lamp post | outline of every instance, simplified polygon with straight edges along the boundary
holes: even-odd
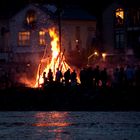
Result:
[[[89,57],[88,55],[88,64],[89,66],[90,59],[95,56],[98,56],[99,55],[97,51],[93,52]]]
[[[57,6],[58,8],[58,12],[57,10],[58,14],[58,22],[59,36],[59,40],[60,50],[60,54],[61,52],[61,47],[62,43],[61,36],[61,11],[62,9],[61,4],[61,0],[58,0]]]

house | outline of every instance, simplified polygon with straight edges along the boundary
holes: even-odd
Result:
[[[67,6],[62,9],[61,12],[53,5],[48,5],[29,4],[24,8],[13,16],[6,22],[8,23],[6,28],[8,31],[3,37],[1,34],[1,38],[6,41],[4,45],[1,41],[0,43],[0,47],[2,51],[0,51],[0,59],[4,59],[5,63],[9,64],[10,68],[16,69],[16,73],[20,73],[27,72],[32,76],[36,74],[37,69],[45,50],[46,52],[46,59],[49,59],[51,47],[50,48],[51,37],[49,36],[48,29],[54,27],[55,27],[59,37],[61,43],[60,48],[61,46],[61,51],[65,52],[66,58],[70,61],[76,62],[77,56],[79,56],[79,62],[83,61],[84,56],[87,58],[89,51],[93,47],[93,43],[96,37],[96,18],[78,7],[72,6]],[[5,29],[0,24],[1,31]],[[6,55],[2,57],[2,54]],[[79,63],[74,63],[77,64]]]
[[[102,16],[102,27],[103,47],[109,58],[114,59],[113,63],[115,62],[122,63],[120,62],[129,63],[129,62],[133,63],[133,61],[138,61],[138,59],[140,55],[140,9],[139,5],[136,5],[136,3],[131,3],[125,2],[127,3],[119,2],[113,2],[104,9]]]

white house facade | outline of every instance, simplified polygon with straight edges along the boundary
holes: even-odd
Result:
[[[47,31],[50,27],[55,27],[58,32],[58,36],[59,34],[58,16],[50,11],[44,6],[41,7],[37,5],[33,5],[29,5],[20,11],[14,16],[10,19],[9,24],[10,36],[9,40],[10,44],[11,57],[10,59],[15,62],[36,62],[40,61],[40,58],[46,46],[50,48],[50,43],[51,39]],[[96,24],[95,17],[92,16],[84,13],[85,12],[81,13],[77,10],[79,9],[74,10],[68,7],[62,11],[61,18],[61,38],[62,50],[65,50],[66,54],[68,54],[70,50],[82,50],[92,46],[92,42],[96,37]]]

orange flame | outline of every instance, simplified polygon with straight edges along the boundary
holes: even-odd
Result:
[[[49,62],[41,73],[41,70],[42,62],[46,61],[46,58],[45,60],[43,55],[43,58],[41,60],[40,65],[39,63],[37,74],[35,87],[39,87],[42,83],[43,85],[44,80],[43,78],[43,74],[45,71],[47,75],[48,72],[50,68],[51,69],[53,73],[54,78],[55,76],[55,72],[56,68],[60,68],[62,72],[62,73],[66,71],[69,67],[71,69],[69,65],[65,62],[64,52],[60,52],[59,38],[56,32],[56,30],[53,26],[53,28],[48,29],[49,34],[52,39],[51,44],[51,48],[52,54],[50,64]]]

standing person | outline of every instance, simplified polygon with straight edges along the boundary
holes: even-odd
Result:
[[[114,80],[113,78],[113,84],[114,88],[118,88],[119,84],[119,68],[117,66],[114,70],[113,75]]]
[[[70,73],[70,69],[69,69],[64,73],[65,85],[68,86],[69,84],[69,82],[71,74]]]
[[[139,64],[136,68],[135,73],[135,83],[138,88],[140,85],[140,66]]]
[[[44,86],[48,83],[47,82],[46,72],[43,72],[43,74]]]
[[[58,69],[60,68],[57,68],[55,81],[58,83],[62,82],[61,81],[62,76],[63,78],[61,70]]]
[[[124,89],[125,83],[126,78],[125,73],[124,67],[121,66],[119,70],[119,87],[120,89]]]
[[[50,83],[53,82],[53,73],[51,69],[49,69],[48,75],[48,79]]]
[[[91,88],[93,87],[93,84],[94,72],[92,68],[93,67],[88,67],[86,71],[86,87]]]
[[[99,87],[100,74],[99,66],[98,64],[94,70],[95,83],[95,87]]]
[[[135,73],[133,68],[129,65],[127,65],[127,67],[125,71],[126,79],[126,84],[128,87],[133,86],[134,78]]]
[[[86,68],[82,68],[84,69],[81,69],[80,74],[80,78],[81,86],[84,87],[86,86]]]
[[[107,81],[108,77],[107,70],[105,67],[101,72],[100,76],[102,83],[103,90],[105,87],[106,89]]]
[[[77,85],[77,74],[75,70],[74,69],[72,73],[71,74],[71,78],[70,76],[71,80],[71,86],[73,86]]]

